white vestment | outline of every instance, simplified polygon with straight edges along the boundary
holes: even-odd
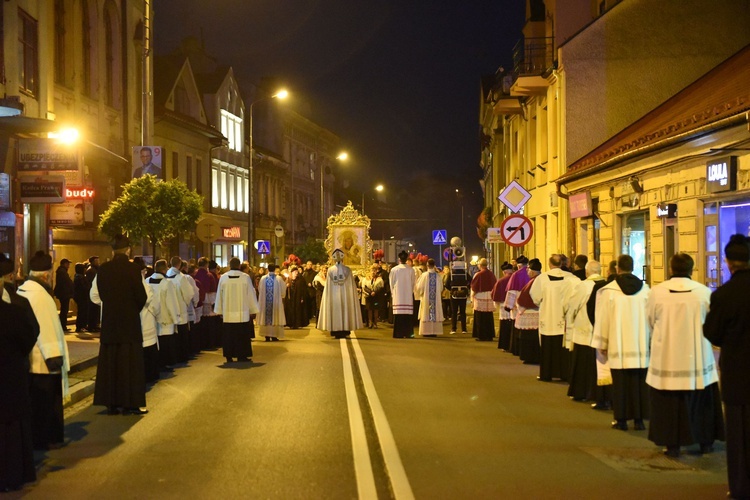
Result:
[[[168,270],[166,275],[167,279],[173,280],[176,288],[180,306],[179,311],[179,316],[177,317],[176,324],[181,325],[188,324],[190,319],[188,310],[192,302],[195,292],[187,277],[176,268],[173,267]]]
[[[394,315],[398,314],[413,315],[415,279],[415,271],[405,264],[399,264],[391,269],[389,276],[389,282],[391,290],[391,298],[393,313]]]
[[[443,286],[441,276],[433,269],[428,269],[428,271],[421,274],[416,286],[415,291],[417,299],[421,301],[419,313],[420,326],[419,331],[420,335],[443,335],[443,327],[442,323],[444,318],[442,310],[442,294]]]
[[[334,332],[351,331],[363,328],[361,308],[356,286],[351,270],[346,266],[340,263],[329,267],[326,280],[326,285],[323,292],[317,326],[319,330]]]
[[[146,291],[147,299],[140,313],[140,318],[143,342],[142,343],[143,347],[148,347],[152,345],[158,345],[158,323],[157,319],[160,312],[160,302],[158,292],[149,283],[149,278],[146,278],[143,282]]]
[[[581,281],[576,276],[559,268],[554,268],[549,271],[538,276],[534,281],[529,292],[533,302],[539,306],[539,334],[545,336],[565,335],[566,324],[564,310],[564,305],[569,295],[571,288]]]
[[[259,328],[259,335],[265,337],[284,338],[284,327],[286,323],[283,302],[283,298],[286,292],[287,285],[282,278],[274,273],[270,273],[260,278],[259,285],[259,311],[257,323]]]
[[[43,286],[30,278],[18,287],[18,294],[27,299],[33,311],[40,330],[36,343],[30,354],[30,372],[34,374],[51,374],[44,360],[59,357],[63,357],[62,376],[63,399],[69,398],[68,374],[70,367],[70,360],[67,345],[55,302],[52,297]]]
[[[647,313],[649,324],[652,328],[651,355],[646,381],[648,385],[660,390],[701,390],[718,381],[718,374],[711,344],[703,335],[703,324],[709,308],[711,291],[704,285],[685,277],[675,277],[656,286],[651,290],[647,305]]]
[[[590,276],[585,280],[573,285],[563,307],[565,314],[567,328],[567,332],[570,336],[566,335],[566,347],[572,351],[572,344],[577,344],[590,346],[593,335],[593,326],[589,318],[587,308],[587,304],[591,296],[592,291],[597,281],[602,281],[604,278],[597,274]]]
[[[259,307],[254,287],[251,278],[246,274],[238,270],[231,270],[220,277],[214,310],[217,314],[223,315],[223,323],[246,323],[250,321],[250,315],[259,313]]]
[[[597,291],[594,332],[591,346],[602,351],[607,351],[607,359],[611,369],[642,369],[648,367],[649,358],[651,330],[646,315],[646,304],[648,300],[650,289],[645,283],[638,292],[632,295],[626,295],[615,280]]]

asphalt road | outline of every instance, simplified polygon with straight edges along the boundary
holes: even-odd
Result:
[[[647,438],[647,432],[610,430],[611,415],[567,399],[564,384],[537,382],[536,367],[524,365],[492,343],[476,342],[465,334],[438,338],[392,339],[387,329],[357,331],[355,340],[337,341],[312,328],[287,332],[285,342],[254,342],[253,363],[225,365],[220,352],[205,352],[148,392],[148,416],[106,416],[102,407],[90,407],[90,398],[75,406],[66,417],[67,446],[36,457],[42,463],[37,483],[1,498],[258,498],[281,499],[396,498],[400,499],[513,498],[669,498],[724,499],[727,490],[723,443],[717,444],[715,453],[704,456],[685,454],[679,460],[667,459]]]

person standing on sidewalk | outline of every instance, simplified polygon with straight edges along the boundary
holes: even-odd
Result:
[[[88,310],[87,329],[89,333],[95,333],[100,331],[100,326],[101,310],[99,306],[90,301]],[[95,278],[99,267],[99,256],[91,256],[89,259],[89,264],[85,274],[86,280],[90,289],[93,284]]]
[[[287,286],[284,280],[276,274],[277,265],[273,264],[268,264],[268,273],[260,278],[259,283],[259,313],[258,317],[259,335],[265,338],[266,341],[277,341],[284,338],[284,327],[286,323],[283,301]]]
[[[39,250],[29,261],[30,269],[29,277],[18,289],[18,294],[28,300],[39,326],[40,332],[31,354],[31,368],[30,389],[32,405],[32,429],[34,448],[38,450],[45,450],[62,446],[64,442],[64,423],[63,402],[69,397],[68,374],[70,363],[67,346],[49,283],[53,266],[52,257]]]
[[[657,445],[666,446],[665,455],[672,457],[680,456],[680,446],[698,443],[702,454],[711,451],[714,440],[724,438],[723,419],[716,366],[711,343],[703,337],[703,323],[709,308],[711,292],[709,288],[690,279],[695,261],[687,254],[678,252],[670,259],[671,279],[657,285],[651,291],[647,306],[648,320],[653,332],[651,346],[651,356],[646,381],[650,388],[651,417],[648,438]]]
[[[54,294],[60,303],[60,310],[59,315],[63,331],[67,332],[71,331],[67,327],[67,320],[70,301],[73,297],[74,293],[74,284],[68,273],[71,262],[65,258],[60,261],[60,265],[56,271],[55,280]]]
[[[394,318],[393,327],[393,338],[409,338],[414,336],[413,329],[413,319],[415,276],[415,272],[411,267],[407,265],[408,254],[403,250],[398,256],[400,264],[396,266],[390,271],[389,278],[392,300],[392,306]],[[331,273],[329,269],[329,278]]]
[[[725,406],[727,470],[730,496],[735,499],[750,498],[750,379],[747,366],[750,359],[750,309],[748,305],[747,294],[750,289],[750,239],[740,234],[731,237],[725,248],[725,260],[731,273],[731,278],[711,295],[710,306],[703,328],[704,335],[712,344],[721,348],[719,363],[722,396]]]
[[[612,378],[612,404],[615,420],[610,424],[613,429],[628,430],[627,420],[634,419],[634,430],[646,430],[643,420],[649,418],[649,399],[646,378],[650,356],[651,330],[646,313],[646,308],[651,288],[633,274],[633,260],[631,256],[624,254],[617,258],[617,277],[597,292],[593,340],[591,344],[609,362]]]
[[[253,329],[251,316],[257,315],[259,308],[254,287],[251,278],[240,270],[240,258],[232,257],[229,262],[231,270],[222,275],[219,281],[214,311],[222,316],[223,326],[223,354],[228,364],[233,362],[235,357],[239,362],[249,362],[253,354],[251,340]]]
[[[147,294],[138,265],[129,261],[130,243],[126,236],[118,235],[112,244],[113,258],[100,267],[92,285],[91,294],[92,302],[102,307],[102,323],[95,389],[93,404],[106,406],[108,414],[112,415],[122,413],[147,414],[145,391],[146,387],[145,378],[143,346],[143,337],[141,329],[140,313],[147,301]]]

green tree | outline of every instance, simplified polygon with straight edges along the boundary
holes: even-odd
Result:
[[[152,246],[154,258],[157,246],[165,244],[183,232],[191,230],[202,214],[203,197],[187,188],[186,184],[178,180],[160,181],[153,175],[145,175],[133,180],[124,186],[122,195],[102,214],[99,225],[99,231],[112,239],[116,234],[126,234],[131,240],[136,241],[147,238]]]
[[[305,243],[296,247],[293,253],[301,259],[303,263],[307,262],[308,260],[314,263],[325,263],[328,259],[328,255],[323,242],[314,238],[310,237]]]

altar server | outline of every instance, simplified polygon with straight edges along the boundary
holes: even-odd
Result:
[[[414,303],[415,271],[406,264],[409,255],[403,250],[398,256],[400,264],[392,268],[389,274],[389,280],[391,292],[392,307],[394,318],[393,338],[405,338],[414,337],[412,320]]]
[[[251,340],[253,329],[251,315],[255,315],[259,312],[259,308],[254,287],[251,278],[240,270],[240,260],[234,256],[230,261],[230,271],[221,276],[218,285],[218,289],[214,309],[216,313],[222,315],[223,331],[222,341],[223,347],[223,354],[228,364],[233,362],[235,357],[240,363],[250,361],[253,354]]]
[[[259,335],[265,338],[266,341],[277,341],[284,338],[284,327],[286,323],[283,300],[286,290],[286,284],[283,278],[276,274],[277,266],[274,264],[268,264],[268,273],[260,278],[259,285],[259,313],[258,317]]]

